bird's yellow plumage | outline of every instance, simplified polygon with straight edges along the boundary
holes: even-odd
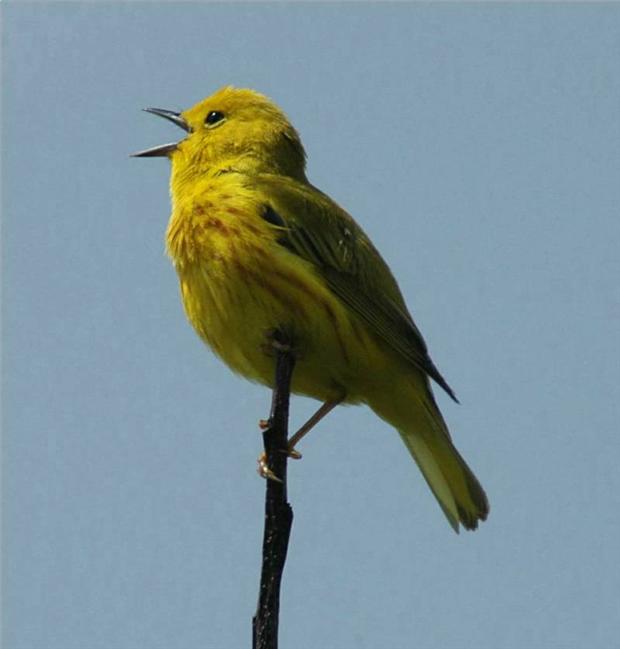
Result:
[[[297,359],[291,390],[327,402],[364,403],[398,429],[452,526],[458,531],[459,522],[471,530],[488,515],[488,504],[484,491],[453,445],[430,388],[429,377],[455,396],[432,362],[389,268],[356,222],[330,198],[311,185],[305,176],[305,154],[298,135],[284,114],[269,99],[253,91],[225,87],[184,113],[148,109],[180,125],[188,134],[181,142],[151,149],[136,155],[169,157],[172,163],[171,185],[172,213],[167,232],[167,249],[179,275],[182,298],[188,318],[201,338],[237,373],[271,387],[274,374],[274,356],[267,347],[269,332],[282,327],[293,337]]]

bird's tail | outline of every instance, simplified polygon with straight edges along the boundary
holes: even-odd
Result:
[[[460,523],[467,529],[476,529],[479,520],[485,520],[490,510],[486,494],[475,476],[453,444],[446,425],[433,397],[425,377],[404,377],[386,393],[377,395],[368,404],[381,417],[397,428],[405,444],[415,460],[448,520],[458,534]]]

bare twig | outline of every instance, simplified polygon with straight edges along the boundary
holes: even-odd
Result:
[[[291,341],[279,330],[273,336],[273,344],[276,354],[275,386],[273,391],[271,411],[268,426],[263,432],[264,446],[267,466],[278,479],[266,479],[265,521],[262,556],[262,567],[258,605],[253,621],[253,649],[278,649],[278,631],[280,587],[293,519],[293,511],[287,500],[287,453],[288,419],[291,378],[296,360],[290,348]]]

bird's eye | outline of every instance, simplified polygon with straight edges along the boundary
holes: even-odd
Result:
[[[205,120],[205,125],[211,126],[221,121],[225,117],[223,113],[219,111],[212,111],[208,113],[208,114]]]

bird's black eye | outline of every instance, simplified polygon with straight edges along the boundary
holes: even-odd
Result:
[[[205,120],[205,125],[213,125],[223,120],[225,116],[222,112],[218,111],[212,111],[208,113],[208,114]]]

